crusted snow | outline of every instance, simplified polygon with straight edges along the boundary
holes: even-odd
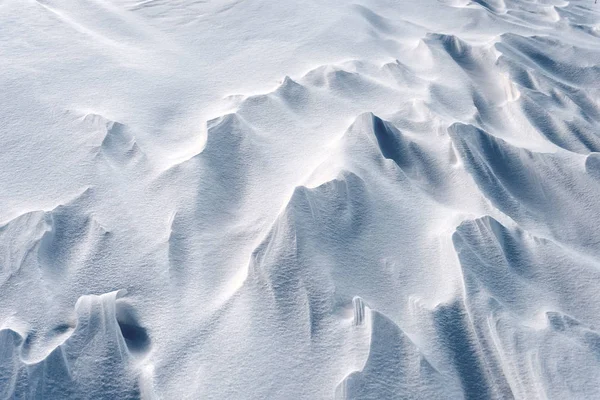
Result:
[[[7,0],[0,2],[0,258],[0,399],[600,399],[600,20],[600,7],[591,0],[362,0],[358,2],[243,0]]]

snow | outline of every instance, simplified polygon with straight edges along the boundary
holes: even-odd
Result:
[[[0,399],[542,399],[600,398],[600,148],[600,7],[591,0],[363,0],[359,2],[243,0],[6,0],[0,3],[0,236]]]

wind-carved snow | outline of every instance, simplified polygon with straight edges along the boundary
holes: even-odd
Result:
[[[543,399],[587,399],[600,397],[600,303],[596,296],[600,281],[600,8],[591,1],[457,0],[330,2],[107,0],[6,2],[1,6],[3,107],[0,120],[0,398],[37,399]]]

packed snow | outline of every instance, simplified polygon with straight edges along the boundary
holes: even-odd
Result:
[[[1,399],[349,399],[600,399],[600,6],[592,0],[300,0],[5,0],[0,2],[0,379]]]

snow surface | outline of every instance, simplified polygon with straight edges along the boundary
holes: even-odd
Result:
[[[0,399],[600,399],[600,26],[600,7],[591,0],[304,0],[2,0],[0,10]]]

